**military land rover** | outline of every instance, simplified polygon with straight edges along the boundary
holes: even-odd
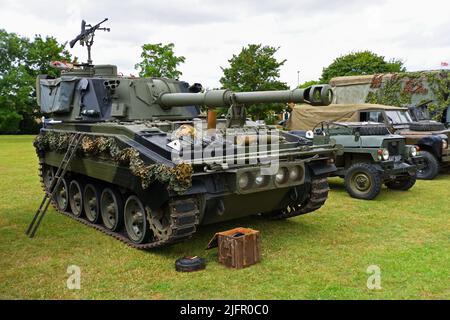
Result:
[[[450,152],[448,148],[448,141],[450,137],[450,130],[445,128],[449,118],[448,109],[450,94],[450,72],[444,70],[439,71],[409,72],[403,73],[337,77],[329,80],[334,92],[333,103],[343,106],[367,104],[367,108],[361,105],[362,109],[357,111],[358,116],[355,116],[355,121],[372,121],[385,123],[392,133],[396,133],[405,136],[408,144],[414,144],[419,146],[426,162],[426,166],[418,172],[418,179],[434,179],[441,169],[450,167]],[[429,111],[429,107],[433,109],[434,116],[438,121],[432,121],[432,116]],[[395,107],[402,107],[402,110]]]
[[[308,135],[315,143],[320,144],[323,139],[329,136],[338,144],[343,146],[336,159],[337,170],[333,175],[344,178],[346,190],[354,198],[370,200],[375,198],[380,193],[383,182],[390,189],[407,191],[416,183],[417,170],[423,167],[423,158],[419,156],[416,146],[406,144],[405,138],[399,135],[391,134],[384,124],[376,122],[359,122],[353,120],[353,113],[359,110],[358,106],[344,107],[333,105],[325,107],[312,107],[304,105],[294,107],[287,123],[287,128],[291,133],[303,136]]]

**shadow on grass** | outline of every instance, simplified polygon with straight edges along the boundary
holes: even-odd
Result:
[[[279,232],[279,238],[283,238],[287,235],[292,236],[299,241],[316,236],[321,232],[317,225],[309,223],[301,218],[288,219],[284,220],[271,220],[257,216],[243,217],[245,218],[236,219],[225,222],[202,226],[200,226],[192,238],[181,243],[172,245],[168,247],[157,248],[145,252],[159,255],[168,258],[175,259],[180,257],[180,254],[190,254],[203,251],[203,254],[211,257],[216,254],[216,249],[209,250],[205,251],[207,245],[215,233],[239,227],[248,227],[260,231],[263,239],[273,239]],[[274,250],[272,246],[267,245],[264,247],[270,250]]]
[[[449,178],[450,174],[450,166],[444,168],[443,169],[442,167],[438,175],[434,180],[447,180]]]
[[[329,179],[328,182],[329,186],[331,190],[342,190],[346,193],[344,181],[343,179],[336,178],[332,178],[334,179]]]
[[[389,189],[383,184],[380,194],[373,200],[365,200],[353,198],[353,200],[360,201],[371,201],[383,199],[381,200],[386,201],[393,200],[396,201],[400,197],[414,191],[415,185],[409,190],[405,191]],[[345,184],[343,179],[335,178],[331,178],[329,181],[330,193],[336,193],[341,194],[350,198],[352,197],[346,192]],[[440,174],[433,180],[438,181],[446,181],[450,173],[445,174]],[[418,179],[416,183],[422,181],[427,182],[427,180],[420,180]]]
[[[247,227],[261,231],[263,242],[271,240],[278,242],[294,236],[299,242],[319,235],[322,231],[318,229],[318,225],[312,220],[306,218],[317,213],[311,213],[306,215],[284,220],[272,220],[258,216],[250,216],[214,224],[199,226],[192,238],[179,243],[164,247],[147,250],[143,250],[128,248],[135,251],[138,255],[142,253],[146,256],[154,255],[173,260],[185,255],[200,255],[213,259],[217,253],[217,249],[205,251],[207,245],[215,233],[239,227]],[[63,239],[67,243],[74,243],[88,239],[98,239],[100,247],[109,247],[112,240],[127,250],[127,245],[101,232],[58,213],[50,209],[34,239],[30,239],[23,233],[32,219],[31,215],[21,215],[10,227],[4,235],[11,239],[19,239],[18,247],[31,249],[53,244],[55,239]],[[276,250],[277,246],[267,243],[263,248],[270,251]]]

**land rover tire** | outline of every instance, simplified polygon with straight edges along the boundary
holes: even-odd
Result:
[[[445,125],[441,123],[437,122],[411,122],[409,126],[410,130],[415,131],[440,131],[445,129]]]
[[[359,130],[360,135],[364,136],[381,135],[386,135],[390,134],[390,133],[386,126],[368,126],[364,127],[360,127]]]
[[[381,175],[375,166],[371,164],[365,163],[356,163],[351,166],[347,171],[345,178],[345,187],[348,193],[354,198],[366,200],[372,200],[380,193],[382,185],[382,179]]]
[[[420,155],[423,156],[425,163],[425,167],[417,171],[417,177],[418,179],[427,180],[431,180],[435,178],[439,172],[439,165],[438,161],[434,155],[427,151],[420,151]]]

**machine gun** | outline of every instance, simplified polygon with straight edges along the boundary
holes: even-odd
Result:
[[[95,36],[95,31],[100,30],[101,30],[109,32],[111,28],[102,28],[99,26],[108,20],[108,18],[105,18],[104,20],[93,26],[89,25],[91,24],[86,24],[86,20],[82,20],[81,26],[81,30],[80,34],[69,43],[71,48],[73,48],[76,43],[76,42],[80,41],[80,43],[83,47],[85,43],[86,44],[88,52],[88,58],[87,65],[92,65],[91,52],[91,48],[93,44],[94,34]],[[85,28],[88,27],[88,29]]]

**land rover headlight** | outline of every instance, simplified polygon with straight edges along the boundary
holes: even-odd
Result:
[[[238,182],[239,188],[243,189],[247,189],[250,185],[250,177],[249,173],[244,173],[238,178]]]
[[[449,148],[448,147],[448,141],[447,140],[443,140],[442,144],[442,148],[445,149]]]
[[[289,178],[290,180],[295,181],[299,179],[300,174],[300,170],[299,166],[295,166],[291,168],[290,167],[289,174]]]
[[[410,154],[412,157],[416,157],[417,155],[417,150],[415,146],[411,146],[410,149]]]
[[[289,174],[287,169],[285,168],[280,168],[275,176],[275,179],[276,183],[281,184],[285,182],[286,182],[287,179]]]
[[[255,184],[259,187],[263,186],[265,185],[267,180],[267,176],[260,174],[258,174],[255,178]]]
[[[389,160],[389,151],[386,149],[379,149],[378,152],[378,156],[379,160],[383,160],[385,161]]]

